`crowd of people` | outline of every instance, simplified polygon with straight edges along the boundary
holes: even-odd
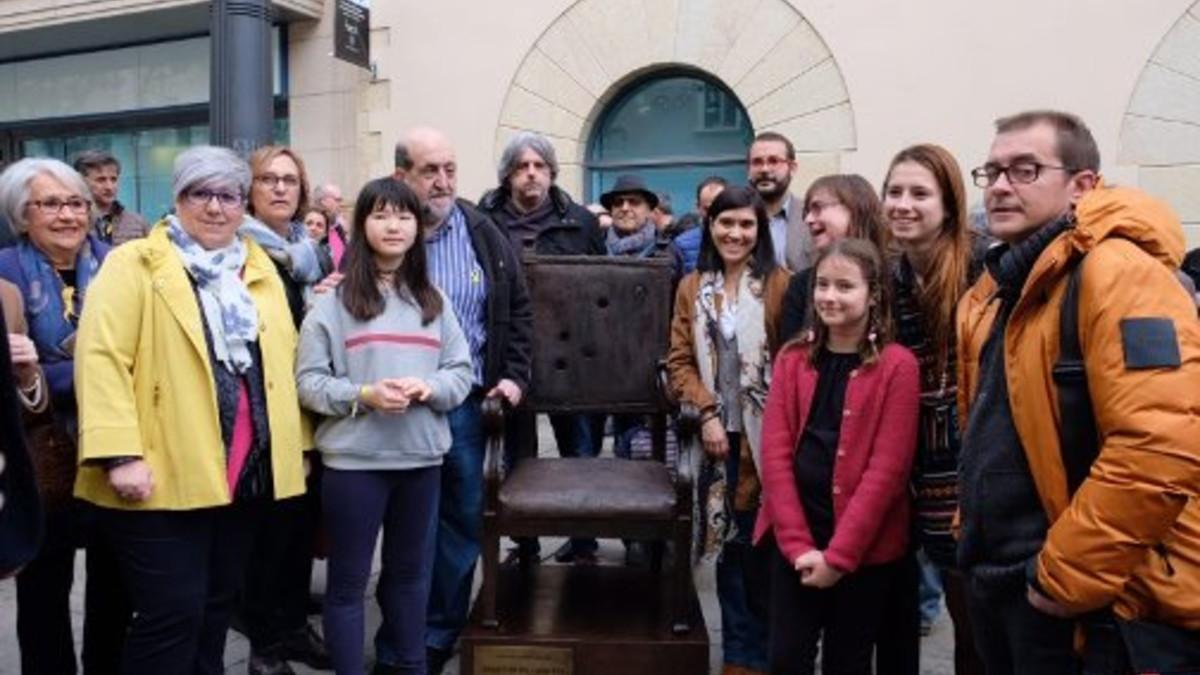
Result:
[[[696,547],[701,565],[715,560],[724,674],[822,673],[916,675],[929,595],[945,594],[958,674],[1200,672],[1200,402],[1199,250],[1186,255],[1182,226],[1166,206],[1136,189],[1105,184],[1095,141],[1081,119],[1066,112],[1030,111],[999,119],[986,161],[966,174],[983,190],[984,227],[969,219],[963,169],[945,147],[920,143],[896,153],[878,190],[857,174],[822,175],[795,195],[796,151],[785,135],[761,132],[748,147],[746,181],[701,180],[693,211],[682,215],[638,175],[620,175],[594,205],[581,205],[560,187],[555,146],[540,133],[517,132],[499,157],[496,186],[475,203],[459,198],[455,147],[438,129],[413,128],[396,145],[394,174],[368,181],[346,211],[337,185],[312,186],[301,155],[282,145],[261,147],[247,159],[212,145],[189,148],[174,163],[172,211],[152,225],[117,201],[121,164],[102,150],[82,153],[71,166],[50,158],[23,158],[0,173],[0,207],[15,237],[0,253],[2,318],[0,574],[15,575],[22,673],[77,673],[69,604],[76,550],[86,548],[82,665],[84,673],[221,673],[229,627],[249,636],[251,675],[291,673],[290,660],[341,673],[441,673],[467,624],[482,524],[485,399],[508,403],[508,450],[537,443],[536,418],[519,407],[530,388],[534,322],[521,262],[529,254],[662,258],[671,266],[675,299],[666,362],[672,394],[700,415]],[[616,456],[637,460],[645,420],[565,413],[549,418],[561,457],[596,457],[611,433]],[[373,664],[364,652],[365,599],[381,531],[380,625]],[[314,556],[329,559],[321,631],[308,621]],[[548,556],[563,564],[597,564],[597,541],[575,537]],[[541,562],[538,540],[522,539],[508,559]],[[645,564],[640,542],[626,542],[626,565]]]

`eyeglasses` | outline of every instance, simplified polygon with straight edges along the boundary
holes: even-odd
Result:
[[[773,155],[764,157],[755,157],[749,160],[749,165],[756,169],[765,167],[773,169],[786,164],[790,161],[785,158]]]
[[[811,215],[818,218],[825,210],[841,205],[840,201],[832,200],[834,201],[824,202],[814,200],[806,203],[804,210],[804,215]]]
[[[185,195],[188,202],[192,205],[198,207],[206,207],[215,197],[222,208],[231,208],[243,204],[243,198],[241,194],[221,191],[214,191],[202,188],[189,191]]]
[[[281,182],[287,189],[294,189],[300,186],[300,178],[295,175],[290,175],[278,176],[271,174],[264,174],[255,177],[255,181],[266,188],[273,189]]]
[[[39,210],[43,215],[52,216],[58,215],[61,211],[63,207],[76,214],[82,214],[87,212],[90,205],[89,201],[80,197],[72,197],[65,199],[53,197],[43,200],[32,200],[27,202],[27,206]]]
[[[996,164],[986,164],[971,171],[971,175],[975,185],[981,188],[987,188],[995,184],[1001,175],[1005,175],[1011,184],[1029,184],[1035,182],[1040,176],[1043,169],[1061,170],[1070,172],[1074,170],[1064,166],[1045,165],[1035,161],[1019,161],[1007,166],[1003,166]]]

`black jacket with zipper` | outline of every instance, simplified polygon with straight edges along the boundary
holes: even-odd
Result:
[[[595,216],[585,208],[574,202],[567,193],[556,186],[551,186],[549,196],[554,206],[546,220],[542,222],[532,250],[536,255],[607,255],[604,235]],[[505,185],[486,193],[480,200],[479,208],[489,215],[507,237],[509,216],[504,207],[510,200],[510,191]]]

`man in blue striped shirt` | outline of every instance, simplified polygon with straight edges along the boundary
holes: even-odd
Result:
[[[446,294],[467,338],[473,362],[474,390],[465,402],[448,415],[453,442],[443,464],[433,575],[426,623],[427,673],[440,673],[466,623],[475,564],[481,548],[484,436],[480,407],[483,397],[503,397],[515,407],[529,383],[532,343],[532,312],[521,269],[508,240],[491,220],[467,201],[456,198],[456,154],[447,136],[433,128],[411,129],[395,147],[395,177],[413,188],[427,210],[425,221],[427,257],[431,279]],[[392,672],[396,664],[390,664],[385,625],[376,637],[378,673]]]

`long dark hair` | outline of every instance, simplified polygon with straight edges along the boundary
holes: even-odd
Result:
[[[351,238],[344,263],[345,278],[340,288],[342,304],[357,321],[369,321],[383,312],[386,302],[379,285],[376,264],[366,231],[366,220],[371,213],[390,207],[399,211],[411,213],[417,218],[416,234],[412,246],[405,255],[400,268],[393,277],[393,289],[398,297],[415,303],[421,310],[423,325],[427,325],[441,314],[443,307],[442,296],[429,280],[424,240],[422,209],[419,199],[407,185],[389,176],[368,182],[358,194],[353,215],[353,230],[356,236]]]
[[[697,262],[697,270],[704,272],[724,272],[724,262],[718,252],[712,239],[712,227],[718,215],[725,211],[749,207],[754,210],[757,222],[757,236],[755,246],[751,253],[749,265],[752,275],[763,280],[778,266],[770,231],[770,222],[764,202],[755,189],[748,186],[730,186],[722,190],[710,205],[705,222]]]
[[[883,255],[878,247],[868,239],[847,238],[835,242],[818,255],[814,264],[810,295],[811,348],[809,354],[812,364],[816,364],[823,346],[827,344],[829,332],[816,309],[815,298],[811,297],[816,288],[817,271],[821,263],[828,259],[836,257],[850,261],[860,269],[868,286],[868,299],[874,304],[869,308],[866,330],[858,346],[858,353],[864,365],[870,365],[877,360],[884,347],[893,340],[889,278]]]

